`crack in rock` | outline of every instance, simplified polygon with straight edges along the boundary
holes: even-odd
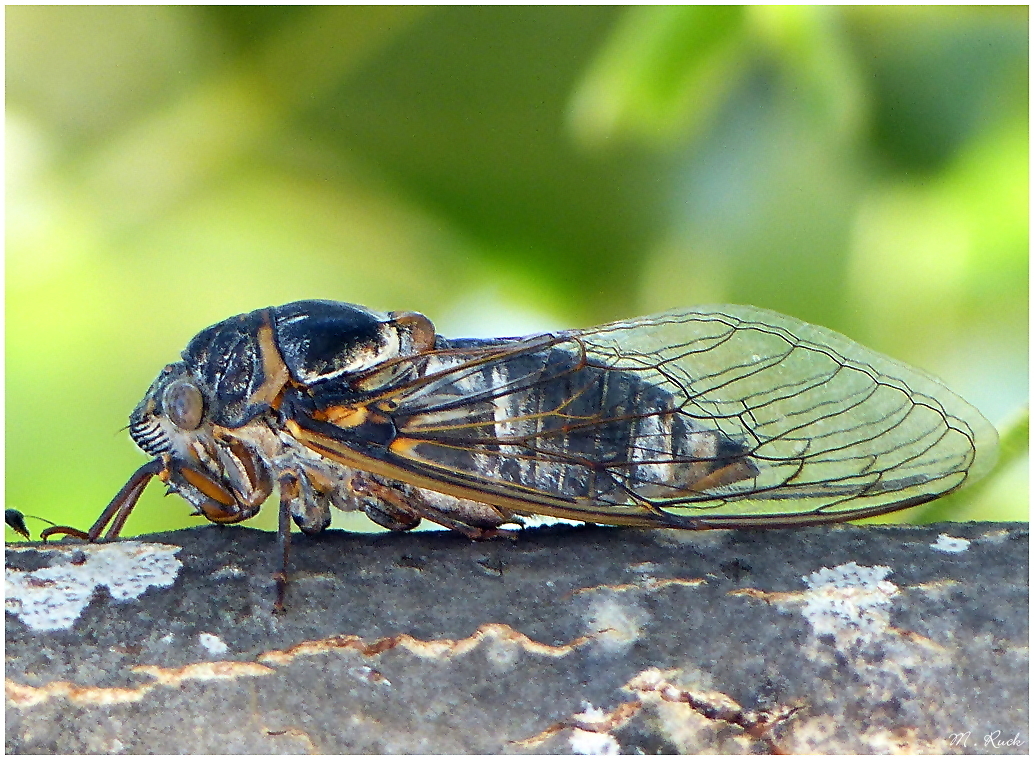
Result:
[[[171,687],[179,687],[184,681],[203,680],[228,680],[243,677],[253,677],[269,675],[275,672],[272,668],[254,662],[232,661],[218,661],[216,662],[202,662],[175,668],[168,668],[150,665],[142,665],[131,667],[132,672],[145,674],[155,679],[156,684]]]
[[[514,740],[508,743],[525,749],[538,746],[567,728],[573,732],[569,738],[572,750],[576,754],[618,754],[620,747],[610,732],[622,727],[642,708],[642,702],[636,701],[622,703],[609,712],[593,707],[589,702],[583,702],[583,711],[573,715],[568,719],[551,725],[534,736],[520,740]]]
[[[764,742],[772,753],[781,753],[769,734],[774,727],[790,718],[803,705],[780,706],[770,710],[748,710],[724,693],[711,690],[707,691],[690,689],[678,686],[671,679],[676,676],[678,671],[666,671],[650,668],[636,675],[623,688],[637,695],[642,703],[656,705],[660,703],[683,704],[707,720],[713,722],[722,722],[740,728],[747,736]]]
[[[74,704],[85,705],[108,705],[138,702],[158,687],[179,687],[185,681],[229,680],[241,677],[252,677],[270,675],[274,670],[258,663],[234,661],[219,661],[198,663],[176,668],[142,665],[131,668],[131,672],[149,675],[155,681],[136,687],[108,687],[82,686],[66,681],[57,681],[38,687],[21,684],[5,678],[5,696],[8,702],[14,706],[24,709],[58,697],[63,697]]]
[[[560,598],[569,598],[580,594],[606,592],[652,591],[673,585],[691,587],[696,587],[707,583],[706,579],[660,578],[645,578],[639,581],[619,584],[603,584],[577,589],[567,593]]]
[[[579,637],[564,645],[550,645],[535,641],[505,624],[491,623],[481,625],[471,636],[461,639],[444,639],[424,640],[405,634],[380,638],[368,644],[357,635],[342,635],[302,642],[282,650],[273,650],[259,655],[256,659],[261,662],[277,665],[287,664],[297,657],[316,655],[342,648],[353,649],[366,656],[374,656],[396,647],[401,647],[420,657],[440,659],[446,659],[465,654],[476,648],[484,641],[502,641],[515,644],[530,653],[551,657],[562,657],[595,638],[589,635]]]
[[[140,701],[151,691],[160,686],[179,687],[184,681],[221,680],[269,675],[275,672],[271,666],[286,665],[297,657],[310,656],[344,648],[356,650],[365,656],[374,656],[398,646],[419,657],[446,659],[468,653],[484,642],[504,642],[518,646],[527,652],[552,657],[562,657],[591,640],[592,636],[580,636],[568,644],[556,646],[540,643],[504,624],[484,624],[469,637],[462,639],[421,640],[406,634],[382,638],[368,644],[356,635],[344,635],[303,642],[283,650],[274,650],[258,655],[257,662],[237,661],[202,662],[174,668],[145,665],[134,666],[130,671],[150,676],[155,682],[135,687],[105,687],[81,686],[64,680],[39,687],[20,684],[9,679],[5,681],[6,699],[14,706],[26,708],[56,697],[64,697],[76,704],[106,705]],[[356,677],[374,684],[390,686],[390,681],[377,671],[371,668],[356,672]]]

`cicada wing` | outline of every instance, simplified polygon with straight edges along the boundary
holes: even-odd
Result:
[[[752,482],[739,481],[707,489],[704,498],[668,499],[663,507],[688,507],[693,514],[741,524],[761,524],[776,518],[802,523],[859,517],[922,503],[955,489],[968,479],[982,476],[995,464],[997,431],[977,410],[930,375],[860,345],[835,332],[764,309],[733,305],[690,309],[604,326],[581,335],[588,355],[616,369],[637,374],[644,382],[669,388],[680,401],[680,413],[701,425],[712,424],[728,439],[742,443],[759,474]]]
[[[328,406],[300,424],[299,433],[316,449],[347,462],[418,485],[523,511],[605,522],[651,525],[780,525],[835,521],[884,512],[936,498],[991,467],[996,432],[979,413],[933,378],[824,329],[753,307],[725,306],[679,311],[583,330],[492,344],[455,346],[397,362],[367,377],[368,398],[339,408]],[[391,436],[376,438],[370,427],[376,419],[390,419]]]

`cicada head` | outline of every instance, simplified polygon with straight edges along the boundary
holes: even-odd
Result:
[[[130,416],[130,434],[139,447],[150,455],[165,461],[165,468],[159,476],[166,481],[171,491],[178,493],[211,521],[225,523],[241,522],[255,515],[272,490],[272,480],[262,457],[241,439],[212,422],[214,400],[205,383],[191,373],[183,361],[165,366]]]
[[[352,377],[370,383],[372,371],[382,383],[394,377],[392,361],[433,348],[437,336],[428,318],[412,312],[378,313],[356,305],[324,301],[302,301],[231,317],[196,334],[182,354],[183,361],[165,366],[130,417],[130,434],[145,452],[166,463],[159,477],[209,519],[218,522],[238,522],[252,517],[273,488],[269,464],[270,420],[276,417],[286,386],[306,395],[328,385],[348,394]]]

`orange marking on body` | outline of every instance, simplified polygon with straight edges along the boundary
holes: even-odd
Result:
[[[364,406],[331,406],[322,411],[320,414],[326,421],[343,428],[353,428],[358,427],[367,421],[369,414],[368,408]]]
[[[731,484],[757,475],[757,470],[747,462],[739,461],[720,468],[694,482],[690,487],[691,491],[699,492],[718,487]]]
[[[275,343],[269,316],[267,312],[264,316],[265,322],[258,330],[256,335],[262,363],[264,381],[248,400],[248,404],[258,404],[265,403],[274,408],[279,400],[282,389],[289,379],[289,371]]]
[[[391,452],[400,456],[412,459],[419,459],[416,452],[416,446],[421,442],[417,440],[401,437],[397,437],[390,443],[388,447]]]
[[[181,471],[185,479],[192,485],[208,497],[224,505],[231,506],[236,503],[232,495],[217,483],[198,471],[186,467],[182,467]]]
[[[314,467],[309,467],[302,463],[301,468],[305,473],[315,490],[321,493],[330,493],[335,489],[336,483],[322,471]]]

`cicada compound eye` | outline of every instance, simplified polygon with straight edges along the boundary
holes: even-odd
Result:
[[[164,411],[171,421],[180,428],[186,430],[194,430],[200,426],[204,410],[204,399],[198,387],[188,380],[181,378],[171,383],[164,393],[163,402]]]

